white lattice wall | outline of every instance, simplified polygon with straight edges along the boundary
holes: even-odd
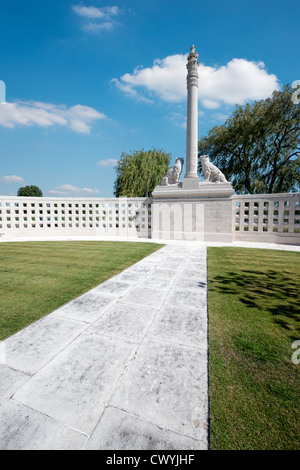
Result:
[[[100,235],[138,237],[149,237],[151,230],[151,199],[143,198],[47,198],[14,197],[0,197],[0,234],[6,237],[12,237],[62,235]]]
[[[295,243],[300,244],[300,193],[288,193],[284,194],[232,196],[233,206],[233,240],[261,241],[283,243]]]
[[[0,236],[7,238],[23,237],[76,236],[98,236],[140,238],[151,238],[151,234],[157,232],[156,222],[151,213],[152,203],[152,198],[46,198],[10,197],[0,196]],[[292,244],[300,244],[300,193],[288,194],[232,196],[232,241],[253,241]],[[164,220],[164,225],[173,226],[176,221],[169,221]],[[209,223],[205,216],[201,222],[201,226]],[[210,202],[205,202],[210,206],[215,204],[213,197]],[[216,234],[219,230],[217,223]],[[201,205],[201,198],[197,202]],[[212,208],[208,213],[213,213]]]

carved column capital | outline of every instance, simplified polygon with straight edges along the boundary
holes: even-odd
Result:
[[[187,59],[188,61],[186,66],[188,71],[187,78],[187,89],[191,86],[198,86],[198,77],[199,79],[198,72],[198,65],[199,67],[198,58],[198,54],[195,50],[195,46],[193,45],[190,49],[192,50],[191,51]]]

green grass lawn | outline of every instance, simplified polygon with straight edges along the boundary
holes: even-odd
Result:
[[[300,393],[300,366],[292,363],[291,358],[294,351],[292,345],[293,341],[300,338],[299,324],[300,302],[300,253],[283,251],[227,248],[208,248],[208,285],[209,323],[211,432],[210,436],[212,449],[258,450],[273,449],[299,449]]]
[[[9,336],[69,301],[86,292],[100,283],[115,275],[163,246],[151,243],[73,241],[61,242],[52,242],[0,243],[0,341]]]

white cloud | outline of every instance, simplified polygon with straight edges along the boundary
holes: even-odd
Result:
[[[75,195],[80,196],[85,195],[85,196],[99,193],[98,189],[85,188],[81,188],[68,184],[62,184],[64,185],[56,186],[55,190],[51,190],[50,189],[49,194],[66,196],[66,195],[70,195],[74,196]]]
[[[202,98],[201,102],[204,107],[208,109],[216,109],[220,107],[220,102],[214,99],[208,98]]]
[[[25,181],[22,177],[14,175],[8,175],[10,176],[5,176],[0,178],[1,183],[2,182],[11,183],[23,183]]]
[[[270,96],[274,90],[279,90],[279,83],[275,74],[268,74],[264,62],[255,62],[244,59],[240,59],[234,58],[224,66],[217,68],[208,67],[200,64],[199,69],[199,96],[200,100],[208,99],[219,103],[224,102],[229,105],[236,104],[244,104],[250,100],[255,100],[264,99]],[[216,108],[215,105],[210,107]]]
[[[98,8],[93,6],[87,6],[73,5],[72,7],[74,12],[78,14],[79,16],[86,17],[90,19],[98,19],[110,17],[118,14],[120,10],[119,7],[115,6]]]
[[[114,18],[119,15],[121,11],[118,6],[110,6],[98,8],[93,6],[89,6],[73,5],[72,8],[73,10],[82,20],[81,26],[83,30],[90,32],[110,31],[119,24]]]
[[[221,113],[214,113],[212,117],[218,121],[222,121],[225,122],[230,116],[229,114]]]
[[[118,162],[118,160],[116,159],[104,159],[106,160],[102,160],[96,163],[99,165],[102,166],[115,166]]]
[[[178,127],[186,129],[187,125],[186,118],[186,116],[181,113],[175,112],[174,112],[170,114],[169,119],[170,121]]]
[[[81,133],[89,133],[91,129],[91,125],[95,120],[107,118],[105,115],[88,106],[76,105],[69,108],[64,105],[56,105],[48,103],[36,102],[31,101],[29,102],[18,102],[10,103],[8,102],[0,104],[0,126],[12,128],[18,125],[25,126],[32,126],[36,125],[42,127],[46,127],[58,125],[67,127],[76,132]]]
[[[152,68],[145,68],[137,67],[132,74],[126,73],[119,79],[113,79],[117,86],[127,94],[134,97],[139,97],[140,99],[149,100],[148,96],[142,95],[140,90],[145,90],[150,95],[156,95],[164,101],[173,102],[180,102],[186,97],[186,55],[173,55],[173,56],[169,56],[162,60],[158,59],[154,61]]]
[[[263,62],[255,62],[242,59],[234,58],[224,66],[217,66],[213,67],[202,64],[198,67],[199,81],[198,93],[201,106],[210,109],[217,109],[223,104],[244,104],[250,100],[264,99],[270,96],[274,90],[279,90],[279,83],[275,74],[269,74]],[[132,74],[126,73],[119,79],[113,79],[114,83],[129,96],[147,100],[155,96],[164,101],[178,103],[183,101],[186,97],[186,68],[187,56],[178,54],[155,60],[152,67],[145,68],[137,67]]]
[[[93,32],[110,31],[113,29],[116,24],[117,23],[110,21],[106,21],[108,22],[96,23],[92,22],[88,22],[82,25],[82,29],[89,32]]]

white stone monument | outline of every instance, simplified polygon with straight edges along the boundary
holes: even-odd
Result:
[[[170,168],[158,187],[153,191],[152,218],[152,237],[160,239],[211,241],[217,241],[228,242],[232,241],[232,202],[231,197],[234,191],[232,186],[227,180],[224,174],[214,165],[210,162],[208,154],[200,157],[202,169],[204,176],[204,181],[200,182],[197,170],[198,164],[198,55],[193,44],[187,59],[187,121],[186,144],[186,167],[184,179],[180,182],[180,176],[184,162],[183,158],[177,158],[174,166]]]

